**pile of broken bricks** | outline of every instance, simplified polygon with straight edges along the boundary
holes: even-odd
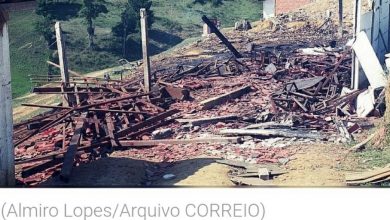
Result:
[[[355,133],[362,129],[363,125],[357,120],[353,102],[362,91],[351,91],[345,88],[350,87],[351,61],[351,49],[344,47],[310,47],[306,44],[300,45],[293,42],[280,44],[273,43],[260,45],[250,44],[240,56],[235,56],[228,52],[223,52],[213,56],[185,58],[168,57],[152,64],[161,68],[155,71],[154,87],[152,93],[145,93],[141,82],[143,81],[141,71],[121,81],[110,80],[106,81],[98,78],[74,78],[69,86],[47,87],[34,88],[34,93],[67,95],[68,105],[62,104],[55,106],[24,104],[27,106],[52,109],[47,112],[15,125],[14,141],[16,148],[17,178],[20,184],[29,185],[36,185],[54,176],[59,176],[64,180],[69,180],[72,167],[108,156],[114,151],[121,151],[121,155],[131,158],[162,163],[171,163],[203,156],[222,158],[259,166],[266,164],[286,164],[299,147],[288,147],[303,144],[321,143],[325,141],[350,141]],[[236,183],[243,184],[238,178],[253,177],[253,172],[240,170],[235,177]],[[269,171],[268,179],[284,173],[279,170]],[[265,171],[261,169],[260,178],[266,178]],[[323,45],[327,42],[316,42]]]

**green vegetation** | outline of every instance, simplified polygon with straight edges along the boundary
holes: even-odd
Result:
[[[208,1],[203,4],[194,4],[194,0],[152,0],[151,9],[154,13],[154,22],[150,31],[150,49],[152,54],[158,54],[171,48],[189,38],[201,36],[202,26],[201,16],[205,14],[210,17],[215,17],[220,20],[223,27],[233,26],[235,22],[245,18],[253,21],[260,19],[261,9],[261,3],[256,0],[226,0],[217,6],[213,6],[213,1]],[[108,12],[99,15],[94,21],[94,42],[96,46],[95,50],[88,50],[89,42],[86,18],[80,17],[79,11],[83,3],[83,0],[73,0],[71,5],[65,10],[63,4],[59,9],[53,8],[49,10],[59,12],[53,20],[61,20],[65,36],[70,69],[81,72],[88,72],[119,65],[117,61],[123,57],[123,36],[115,36],[111,29],[120,23],[122,15],[128,4],[128,0],[108,0],[104,3]],[[32,11],[11,12],[10,31],[12,72],[13,80],[13,94],[15,98],[28,92],[31,87],[28,74],[45,75],[49,71],[45,61],[56,56],[47,48],[51,45],[55,47],[55,43],[48,44],[45,38],[50,38],[50,33],[44,38],[42,34],[52,21],[41,20],[42,16],[37,15]],[[127,35],[126,48],[126,60],[132,60],[141,59],[140,34],[136,31]],[[38,30],[34,28],[38,25],[42,25]],[[51,32],[55,30],[52,26]]]
[[[88,42],[88,49],[95,49],[96,47],[95,42],[94,44],[95,30],[94,21],[100,14],[104,14],[108,13],[107,7],[105,6],[105,2],[101,0],[83,0],[82,8],[81,9],[79,13],[80,17],[84,18],[87,24]]]
[[[20,12],[13,12],[10,17],[11,19],[9,25],[11,61],[12,85],[13,98],[23,95],[31,90],[31,86],[28,74],[41,75],[47,73],[47,67],[45,64],[46,60],[49,55],[45,39],[35,31],[35,21],[39,18],[33,11],[22,11]]]
[[[390,164],[390,148],[386,148],[382,150],[369,148],[369,149],[357,154],[361,161],[364,168],[383,167],[389,164]]]
[[[125,8],[121,15],[120,22],[112,28],[113,35],[117,37],[122,41],[122,56],[125,58],[129,58],[131,55],[127,49],[127,45],[134,37],[130,34],[140,33],[140,18],[141,20],[140,11],[142,9],[146,9],[147,13],[147,24],[150,29],[154,21],[154,13],[151,7],[153,2],[149,0],[128,0],[128,3]]]

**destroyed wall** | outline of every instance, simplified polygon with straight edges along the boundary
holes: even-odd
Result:
[[[297,0],[293,1],[289,0],[275,0],[275,10],[276,14],[286,13],[297,9],[302,7],[303,6],[312,2],[314,1],[312,0]]]
[[[274,17],[275,15],[275,0],[267,0],[263,1],[263,17],[264,19],[268,19]]]
[[[374,1],[374,7],[373,5],[374,10],[368,12],[362,15],[361,20],[361,26],[360,30],[366,32],[381,63],[384,63],[384,55],[388,52],[389,48],[390,37],[389,33],[390,19],[389,21],[390,1],[388,0],[384,0],[380,1]]]
[[[384,65],[385,61],[385,55],[390,52],[390,36],[389,32],[390,22],[390,0],[377,0],[373,1],[372,10],[371,10],[363,14],[361,7],[357,8],[355,20],[355,34],[358,36],[361,31],[365,33],[375,53],[373,54],[372,58],[368,56],[367,52],[363,52],[364,56],[363,58],[362,56],[360,61],[358,56],[354,69],[353,79],[354,83],[354,88],[362,88],[366,86],[369,80],[367,80],[366,73],[359,67],[359,63],[364,62],[368,59],[379,59],[380,64],[375,65],[379,67],[376,69],[383,69],[379,65]],[[369,62],[370,64],[369,69],[373,69],[372,64],[374,62]]]

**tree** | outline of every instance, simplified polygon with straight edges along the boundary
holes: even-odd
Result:
[[[81,17],[84,17],[87,23],[87,29],[88,37],[89,41],[88,48],[93,49],[95,48],[94,39],[95,33],[95,29],[93,21],[94,20],[101,14],[107,13],[108,11],[103,0],[83,0],[83,4],[81,9],[79,13]]]
[[[57,48],[55,43],[56,41],[54,27],[55,21],[61,21],[66,20],[77,15],[80,9],[81,5],[78,3],[71,0],[64,0],[60,1],[56,0],[37,0],[37,4],[35,12],[38,16],[37,22],[35,24],[35,30],[42,35],[46,42],[48,49],[52,51],[48,54],[48,60],[55,62],[57,62],[58,58],[55,51]],[[49,65],[48,68],[48,74],[51,74],[57,71],[53,67]]]
[[[125,10],[122,13],[120,22],[115,26],[112,29],[113,34],[121,39],[122,39],[123,57],[127,56],[126,55],[126,43],[130,34],[139,32],[140,28],[140,9],[144,7],[147,11],[148,17],[147,16],[148,22],[148,27],[151,27],[154,21],[154,15],[153,10],[151,10],[152,5],[152,1],[148,0],[128,0]]]
[[[39,17],[37,20],[36,24],[35,22],[35,28],[38,33],[40,33],[45,40],[48,47],[50,49],[54,48],[52,46],[56,39],[55,40],[54,25],[54,21],[47,17]]]
[[[193,4],[197,4],[198,3],[203,5],[207,3],[207,2],[211,2],[211,4],[215,7],[216,7],[223,4],[223,0],[194,0],[193,3]]]

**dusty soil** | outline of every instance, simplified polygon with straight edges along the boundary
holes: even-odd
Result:
[[[286,165],[287,173],[274,180],[274,184],[281,186],[302,186],[309,187],[313,186],[317,187],[322,186],[344,186],[345,173],[342,168],[346,165],[344,160],[345,154],[345,150],[342,146],[322,145],[303,146],[302,151],[293,156],[292,161]]]
[[[149,162],[123,157],[123,151],[119,156],[115,153],[108,158],[104,158],[87,164],[82,164],[74,168],[74,172],[72,172],[71,181],[67,183],[60,181],[57,175],[39,186],[46,187],[54,186],[67,187],[72,186],[83,187],[173,187],[232,187],[236,185],[230,181],[229,172],[231,167],[216,163],[214,158],[196,158],[189,160],[178,162],[166,168],[157,171],[160,175],[153,182],[148,184],[148,180],[146,171],[147,167],[158,165],[158,163]],[[301,146],[298,153],[292,157],[290,162],[283,168],[289,172],[273,180],[273,186],[292,187],[334,187],[345,186],[345,174],[356,168],[357,162],[353,155],[347,155],[347,148],[339,145],[334,145],[316,144],[318,145]],[[167,181],[162,177],[166,174],[172,174],[176,177]]]
[[[211,187],[229,187],[234,185],[230,180],[228,173],[230,169],[228,166],[224,165],[218,164],[209,159],[205,159],[201,160],[197,160],[187,161],[180,162],[171,168],[165,171],[169,173],[176,175],[176,179],[166,181],[162,179],[158,181],[153,185],[158,186],[188,186]]]
[[[59,175],[54,176],[50,179],[40,185],[42,187],[49,187],[53,186],[60,187],[137,187],[142,186],[145,176],[145,162],[143,161],[120,157],[111,156],[113,157],[103,158],[87,164],[82,164],[79,166],[74,168],[69,182],[65,183],[59,179]]]

